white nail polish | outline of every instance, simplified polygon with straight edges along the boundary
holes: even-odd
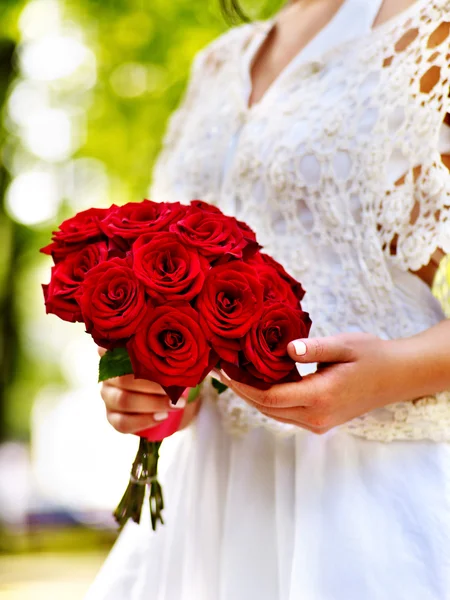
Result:
[[[176,404],[171,401],[170,400],[170,405],[172,408],[179,409],[183,409],[186,405],[186,399],[182,397],[180,397]]]
[[[296,340],[292,342],[295,350],[295,352],[298,356],[302,356],[306,354],[307,350],[307,347],[305,343],[299,340]]]
[[[158,412],[153,415],[154,420],[157,421],[162,421],[167,419],[169,415],[168,414],[167,412]]]
[[[220,378],[222,383],[225,384],[228,382],[226,381],[231,381],[231,380],[226,373],[225,374],[223,370],[219,371]]]

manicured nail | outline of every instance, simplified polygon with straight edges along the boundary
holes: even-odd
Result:
[[[231,381],[231,380],[225,372],[221,370],[222,371],[219,371],[220,378],[222,383],[226,384],[226,383]]]
[[[170,400],[170,405],[172,408],[179,409],[183,409],[186,405],[186,398],[180,397],[178,401],[175,403],[171,401]]]
[[[168,412],[158,412],[153,415],[154,420],[157,421],[162,421],[167,419],[169,415]]]
[[[293,344],[296,355],[301,356],[305,355],[307,351],[307,347],[305,343],[299,340],[295,340],[291,343]]]

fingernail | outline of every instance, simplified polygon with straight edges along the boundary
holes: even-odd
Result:
[[[220,372],[219,372],[222,383],[226,382],[230,382],[231,380],[225,372],[221,370]]]
[[[168,416],[168,412],[158,412],[153,415],[154,420],[157,421],[162,421],[167,419],[169,415]]]
[[[306,354],[307,350],[307,347],[305,343],[299,340],[294,340],[292,343],[294,347],[295,352],[298,356],[302,356]]]
[[[186,405],[186,398],[180,397],[180,398],[175,404],[171,399],[170,404],[170,405],[172,408],[179,409],[183,409]]]

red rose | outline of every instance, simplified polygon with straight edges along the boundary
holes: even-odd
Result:
[[[223,215],[222,211],[216,206],[208,203],[201,200],[193,200],[189,203],[191,207],[199,209],[204,212],[208,212],[212,213],[221,214]]]
[[[202,288],[206,273],[210,268],[208,261],[199,255],[195,249],[186,247],[175,233],[159,233],[152,236],[143,236],[137,240],[133,246],[133,266],[137,277],[145,285],[148,294],[159,302],[168,301],[190,301],[199,293]]]
[[[308,313],[281,303],[271,303],[266,305],[258,321],[254,323],[242,342],[242,352],[239,366],[221,361],[221,367],[228,376],[237,381],[251,385],[260,389],[266,389],[276,383],[301,380],[295,364],[286,351],[288,343],[295,339],[308,337],[311,323]]]
[[[43,285],[46,309],[47,313],[55,314],[65,321],[74,322],[83,320],[80,308],[76,298],[80,285],[84,280],[86,275],[93,267],[107,259],[108,255],[106,243],[102,242],[95,244],[91,244],[78,252],[70,255],[65,259],[52,268],[51,282],[47,285]]]
[[[194,207],[179,221],[171,226],[171,230],[179,235],[182,242],[197,249],[199,253],[206,257],[209,261],[213,261],[225,255],[236,258],[242,258],[244,250],[249,244],[237,222],[233,217],[227,217],[219,211],[206,211],[196,202]]]
[[[259,252],[250,259],[249,263],[256,268],[256,264],[270,266],[276,270],[278,274],[290,287],[295,297],[299,302],[303,299],[305,292],[299,282],[286,272],[282,265],[276,261],[270,256],[263,253]]]
[[[175,401],[180,397],[186,387],[196,387],[217,363],[217,356],[211,351],[199,321],[199,314],[187,303],[173,303],[155,308],[140,325],[136,333],[127,345],[135,376],[157,382],[164,387],[170,398]]]
[[[248,224],[242,221],[236,221],[243,234],[244,238],[255,252],[262,247],[257,243],[256,235],[254,231],[248,226]]]
[[[106,239],[100,227],[101,222],[111,209],[99,209],[93,208],[81,212],[71,218],[64,221],[60,226],[58,231],[54,232],[52,237],[53,243],[41,249],[41,253],[51,255],[56,263],[63,259],[70,254],[84,248],[86,244]],[[110,208],[115,209],[114,205]]]
[[[201,316],[201,322],[214,349],[220,357],[230,362],[237,362],[238,352],[240,345],[239,341],[249,330],[252,325],[259,317],[262,310],[264,289],[260,282],[254,268],[237,260],[211,268],[207,276],[203,288],[197,300],[197,307]]]
[[[280,302],[288,304],[294,308],[298,308],[300,305],[299,299],[296,297],[292,288],[286,280],[280,276],[279,271],[274,267],[263,261],[252,261],[249,262],[256,271],[260,281],[264,288],[264,303],[275,302]]]
[[[127,259],[113,258],[96,266],[90,270],[80,288],[79,294],[77,298],[81,309],[87,332],[91,334],[96,344],[109,348],[123,346],[135,332],[148,311],[144,288],[141,283],[136,277]]]
[[[123,250],[128,250],[136,239],[143,234],[149,234],[164,231],[168,231],[170,225],[182,217],[189,208],[182,205],[178,202],[172,203],[158,203],[147,200],[137,203],[130,202],[113,210],[102,223],[102,228],[104,232],[113,242],[117,247]]]

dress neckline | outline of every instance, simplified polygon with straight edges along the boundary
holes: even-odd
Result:
[[[344,0],[342,5],[328,22],[289,62],[280,72],[258,101],[249,106],[253,85],[251,75],[253,64],[267,38],[275,26],[277,21],[276,17],[264,21],[260,21],[255,24],[258,28],[252,39],[241,57],[241,81],[243,85],[243,93],[244,109],[247,114],[251,114],[265,104],[266,98],[271,96],[285,78],[301,65],[321,63],[328,54],[345,46],[349,43],[364,38],[369,39],[373,36],[381,34],[399,22],[406,21],[416,10],[420,10],[430,0],[418,0],[402,11],[378,25],[374,26],[374,22],[382,6],[383,0]]]

